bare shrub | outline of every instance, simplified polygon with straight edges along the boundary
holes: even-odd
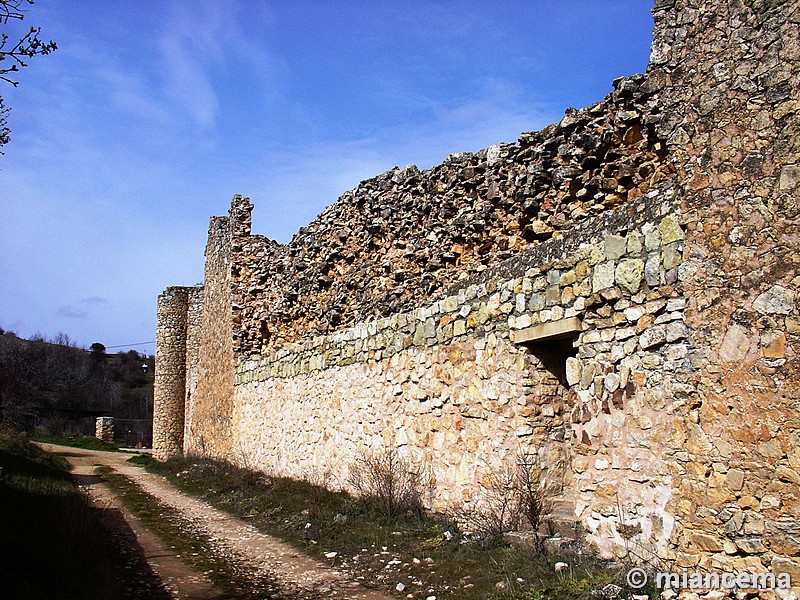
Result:
[[[256,485],[265,481],[265,474],[258,467],[257,462],[253,459],[249,450],[247,450],[241,438],[238,442],[238,451],[236,455],[236,466],[240,467],[243,482],[248,485]]]
[[[423,493],[427,479],[421,470],[400,456],[395,448],[388,448],[375,452],[362,452],[349,467],[348,482],[360,497],[372,505],[382,514],[389,517],[408,515],[420,517],[424,514]]]
[[[328,470],[320,471],[309,469],[302,474],[302,479],[315,488],[328,491],[341,490],[342,486],[340,481],[336,474]]]
[[[322,471],[308,470],[303,473],[302,479],[309,484],[308,494],[308,498],[311,505],[318,508],[324,507],[329,500],[332,491],[342,489],[340,483],[335,474],[328,470]]]
[[[452,518],[463,528],[468,531],[483,545],[490,545],[501,541],[505,533],[517,530],[527,521],[533,531],[533,549],[535,554],[540,554],[543,550],[543,540],[539,533],[547,515],[552,509],[553,490],[545,481],[542,470],[534,454],[522,454],[511,464],[507,465],[491,476],[482,498],[472,505],[459,507],[452,511]]]
[[[524,516],[533,531],[533,549],[536,554],[541,554],[544,550],[543,544],[544,540],[540,535],[542,526],[546,524],[545,517],[553,510],[553,498],[555,494],[552,483],[548,483],[543,475],[543,470],[536,454],[526,453],[520,456],[517,461],[517,473],[518,477],[517,486],[519,491],[521,508]]]
[[[466,532],[474,536],[481,545],[493,545],[502,540],[504,534],[518,528],[521,522],[522,514],[522,507],[518,484],[518,475],[514,467],[507,466],[491,476],[483,497],[473,504],[461,506],[454,509],[451,516]]]
[[[187,457],[198,458],[204,458],[208,456],[206,440],[205,436],[202,431],[199,431],[193,423],[190,427],[190,447],[188,448],[186,453]]]

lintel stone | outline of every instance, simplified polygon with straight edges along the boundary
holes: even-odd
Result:
[[[583,330],[581,320],[577,317],[572,317],[561,320],[549,322],[530,327],[520,330],[511,332],[512,342],[520,344],[562,337],[567,337]]]

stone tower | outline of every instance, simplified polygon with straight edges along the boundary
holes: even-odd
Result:
[[[182,455],[183,448],[186,388],[186,368],[187,330],[190,287],[168,287],[159,297],[157,306],[156,361],[154,396],[153,439],[154,457],[160,460]]]

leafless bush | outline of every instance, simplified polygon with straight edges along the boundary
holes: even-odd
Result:
[[[339,479],[336,474],[328,470],[320,471],[309,469],[303,473],[302,479],[306,481],[316,488],[323,490],[341,490],[342,487]]]
[[[208,455],[205,434],[193,425],[190,425],[190,445],[187,450],[187,457],[198,458],[204,458]]]
[[[362,452],[349,467],[348,483],[355,489],[359,496],[374,506],[384,515],[394,517],[407,514],[419,517],[424,514],[423,495],[427,479],[420,469],[412,465],[400,456],[395,448],[387,448],[377,452]]]
[[[306,481],[309,485],[308,490],[308,499],[312,509],[316,507],[319,510],[325,510],[325,505],[329,500],[331,491],[340,490],[342,487],[339,480],[335,474],[327,470],[323,471],[318,471],[311,469],[307,469],[302,475],[302,480]]]
[[[265,474],[261,470],[257,468],[257,462],[253,459],[251,454],[241,439],[238,442],[238,451],[236,454],[236,464],[241,470],[241,474],[245,483],[249,485],[255,485],[264,482],[265,478]]]
[[[483,497],[473,504],[454,509],[451,516],[459,525],[470,533],[483,545],[490,545],[501,540],[505,533],[519,529],[526,520],[533,530],[533,546],[535,554],[541,553],[543,549],[542,541],[538,533],[552,507],[551,498],[552,492],[543,480],[542,473],[534,455],[525,454],[519,457],[514,463],[507,465],[491,476],[485,490]]]
[[[452,512],[452,518],[468,533],[472,535],[483,545],[490,545],[500,541],[505,533],[517,529],[521,522],[522,512],[521,499],[518,486],[518,476],[515,469],[507,466],[491,476],[483,496],[474,503],[455,508]]]
[[[553,510],[553,500],[555,489],[545,479],[538,458],[535,454],[526,453],[520,456],[517,461],[517,472],[518,478],[517,482],[523,514],[533,532],[533,549],[536,554],[541,554],[543,550],[543,538],[539,535],[541,527],[545,524],[545,517]]]
[[[247,471],[252,471],[254,466],[250,456],[250,453],[241,439],[238,440],[237,452],[235,453],[237,466]]]

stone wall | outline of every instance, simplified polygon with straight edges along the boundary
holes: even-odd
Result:
[[[689,302],[686,313],[692,348],[692,379],[698,392],[689,397],[677,415],[665,454],[674,480],[679,483],[669,507],[677,522],[674,538],[678,566],[722,571],[771,568],[793,572],[795,584],[800,580],[800,449],[800,365],[797,361],[799,268],[798,206],[800,149],[800,2],[731,2],[714,4],[683,2],[657,2],[655,35],[649,77],[662,88],[661,101],[668,118],[659,123],[659,135],[665,137],[684,196],[682,208],[687,224],[686,269],[692,274],[683,285]]]
[[[196,383],[192,405],[192,420],[185,425],[190,434],[184,447],[186,454],[193,454],[223,457],[231,450],[231,414],[233,406],[233,373],[234,361],[232,345],[232,336],[231,255],[233,251],[235,227],[231,227],[232,217],[218,217],[211,220],[206,251],[201,324],[194,338],[198,343],[195,365],[196,371],[191,377]],[[245,214],[249,234],[249,211]],[[235,202],[231,210],[233,215],[236,208]]]
[[[195,405],[199,376],[200,353],[203,339],[203,287],[197,287],[189,288],[187,298],[186,353],[185,370],[186,374],[185,389],[184,420],[184,453],[191,453],[194,436],[192,428],[197,419],[195,415]]]
[[[345,486],[348,466],[362,450],[393,447],[428,470],[436,484],[428,503],[436,507],[480,502],[495,473],[522,452],[536,454],[559,491],[559,511],[578,522],[592,548],[603,556],[657,557],[678,568],[720,571],[770,569],[800,574],[800,407],[797,350],[800,333],[798,199],[800,172],[800,2],[793,0],[713,3],[696,0],[658,0],[648,74],[619,79],[605,101],[567,114],[560,123],[474,154],[457,154],[432,170],[393,169],[345,194],[284,246],[250,233],[250,200],[236,195],[228,217],[211,219],[202,302],[184,308],[184,321],[195,322],[192,306],[203,316],[181,343],[172,302],[159,303],[159,339],[165,373],[157,376],[157,414],[186,415],[185,452],[219,456],[277,473],[318,478]],[[185,365],[185,407],[173,406],[166,388],[172,363]],[[172,452],[174,441],[160,433],[156,444]]]
[[[682,315],[687,302],[675,288],[680,282],[684,231],[674,212],[674,190],[667,185],[632,203],[491,269],[429,306],[363,323],[327,336],[318,336],[238,362],[233,439],[238,440],[232,457],[250,465],[268,465],[273,472],[300,477],[323,472],[330,481],[346,484],[348,467],[361,451],[397,447],[411,460],[428,468],[437,489],[430,501],[437,509],[480,500],[487,482],[521,454],[536,453],[552,478],[563,486],[561,501],[572,505],[576,517],[586,521],[591,544],[606,555],[611,555],[618,521],[618,505],[636,500],[638,513],[622,515],[626,523],[641,522],[648,548],[665,550],[673,525],[664,511],[672,486],[660,457],[671,418],[662,409],[694,391],[688,380],[688,332]]]
[[[259,352],[288,341],[336,330],[375,316],[384,316],[413,309],[421,298],[439,298],[448,285],[535,246],[615,206],[638,197],[671,175],[663,141],[655,134],[660,115],[656,89],[646,86],[642,74],[614,81],[615,89],[604,101],[580,110],[569,109],[563,119],[539,132],[524,133],[516,143],[497,145],[476,153],[454,153],[442,164],[424,172],[413,166],[388,171],[347,192],[284,246],[259,238],[252,239],[241,253],[234,279],[234,293],[248,300],[235,308],[240,326],[234,335],[237,353]]]
[[[114,439],[114,417],[97,417],[96,420],[95,437],[100,440],[109,443],[113,443]]]

